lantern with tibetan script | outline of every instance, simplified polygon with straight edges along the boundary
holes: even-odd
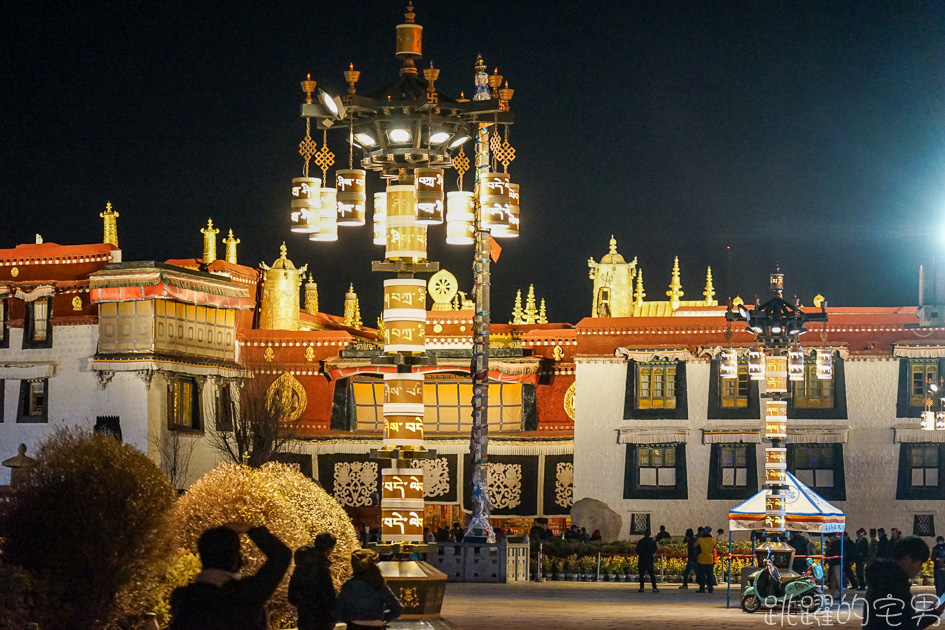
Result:
[[[921,421],[920,426],[922,430],[930,431],[934,431],[936,427],[936,414],[932,411],[928,410],[921,413]]]
[[[465,245],[472,245],[475,241],[475,200],[472,192],[461,191],[447,192],[446,226],[447,230],[446,242],[450,244]]]
[[[385,418],[385,432],[384,445],[396,447],[414,447],[423,445],[423,417],[424,411],[423,394],[424,374],[408,373],[397,373],[395,374],[385,374],[385,393],[383,410]]]
[[[404,468],[390,468],[382,469],[382,539],[389,542],[423,542],[423,521],[424,505],[423,468],[406,467]]]
[[[765,403],[765,438],[769,440],[782,440],[786,438],[787,408],[787,402],[782,400],[767,400]]]
[[[384,309],[383,314],[385,326],[385,352],[390,353],[413,352],[420,353],[425,350],[426,308],[426,286],[424,280],[414,279],[391,279],[384,282]]]
[[[818,349],[816,352],[816,368],[817,378],[820,380],[829,380],[833,378],[832,361],[832,351],[827,349]]]
[[[315,233],[319,231],[320,217],[320,190],[321,180],[317,178],[300,177],[292,179],[291,224],[291,231],[298,233]]]
[[[366,190],[366,172],[361,169],[343,169],[336,172],[337,194],[337,226],[363,226],[365,222]]]
[[[310,234],[309,241],[329,242],[338,240],[337,212],[336,189],[332,188],[321,188],[320,228],[318,233]]]
[[[385,246],[387,242],[386,227],[386,208],[387,196],[386,192],[374,193],[373,220],[373,244],[378,245]]]
[[[723,350],[720,356],[719,367],[721,379],[738,379],[738,362],[737,353],[733,350]]]
[[[483,227],[503,232],[509,228],[511,215],[510,184],[508,173],[486,172],[481,176],[479,192],[480,205],[482,212],[481,220]]]
[[[748,372],[750,380],[764,380],[765,374],[765,364],[763,351],[759,349],[750,349],[748,353]]]
[[[778,495],[768,494],[765,498],[765,525],[767,529],[776,530],[780,530],[786,528],[786,508],[784,495]]]
[[[520,232],[519,197],[519,185],[514,183],[509,183],[509,209],[508,226],[503,229],[498,227],[493,230],[493,235],[497,238],[514,238],[518,237]]]
[[[414,187],[407,185],[394,185],[387,188],[386,243],[385,257],[389,260],[411,259],[417,261],[427,260],[427,240],[426,227],[418,224],[416,220],[416,199]]]
[[[418,168],[415,173],[416,193],[416,222],[422,225],[437,225],[442,224],[444,216],[444,171],[440,168]]]
[[[804,381],[804,354],[802,349],[798,347],[789,349],[788,354],[788,377],[790,381]]]
[[[788,364],[787,357],[783,356],[770,356],[766,358],[765,371],[766,391],[769,393],[786,393],[788,381]]]

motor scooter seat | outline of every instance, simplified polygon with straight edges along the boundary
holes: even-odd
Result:
[[[783,576],[780,581],[782,589],[788,584],[795,581],[800,580],[805,578],[807,576],[801,575],[797,575],[793,576]]]

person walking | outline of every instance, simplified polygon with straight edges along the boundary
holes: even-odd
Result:
[[[312,544],[301,547],[295,552],[295,569],[290,579],[288,590],[288,600],[298,611],[298,630],[334,630],[335,622],[332,611],[336,598],[336,594],[330,568],[331,564],[330,556],[336,545],[336,537],[330,533],[322,533],[317,535]]]
[[[809,548],[807,540],[801,532],[795,531],[788,542],[795,551],[795,557],[791,567],[795,573],[802,574],[807,570],[806,557],[809,553]]]
[[[375,630],[386,627],[386,623],[400,616],[403,611],[403,606],[386,583],[378,567],[379,555],[370,549],[360,549],[353,552],[351,559],[353,575],[342,587],[337,597],[333,611],[335,619],[347,624],[347,630]]]
[[[658,592],[655,575],[655,555],[657,551],[657,546],[655,541],[650,535],[648,529],[637,543],[635,548],[638,558],[638,567],[640,582],[640,587],[639,592],[644,592],[645,588],[645,576],[649,574],[653,592]]]
[[[929,547],[922,539],[915,536],[907,536],[897,540],[891,551],[891,558],[880,558],[870,564],[866,575],[868,584],[865,597],[866,602],[863,611],[863,628],[870,630],[903,629],[918,630],[937,623],[941,614],[945,611],[945,602],[932,609],[925,609],[920,612],[915,611],[911,590],[911,580],[918,575],[923,565],[930,557]]]
[[[869,550],[870,544],[866,535],[867,533],[863,527],[857,530],[857,539],[854,544],[854,555],[856,567],[857,590],[866,590],[865,568],[869,559]]]
[[[666,530],[665,525],[660,525],[659,530],[654,539],[658,544],[662,540],[671,538],[671,536]]]
[[[854,543],[846,530],[842,533],[842,544],[840,549],[842,556],[842,572],[851,589],[855,590],[859,590],[860,584],[854,572],[853,567],[856,560],[856,551]]]
[[[705,527],[701,537],[697,538],[695,545],[697,549],[697,575],[699,586],[698,593],[703,593],[707,591],[712,594],[714,587],[714,565],[715,541],[711,534],[711,528]]]
[[[887,559],[891,557],[891,544],[883,528],[879,528],[877,531],[878,536],[876,553],[875,557],[877,560],[882,559]]]
[[[171,594],[170,603],[171,619],[168,630],[203,630],[209,628],[239,628],[245,630],[269,630],[265,606],[284,576],[292,559],[292,550],[264,526],[253,527],[246,523],[233,522],[205,530],[198,540],[197,547],[202,569],[188,585],[176,588]],[[240,550],[240,537],[246,533],[266,557],[266,561],[254,575],[242,577],[239,573],[243,561]]]
[[[679,589],[688,589],[690,572],[695,575],[698,581],[697,559],[697,551],[695,545],[696,538],[691,528],[686,530],[683,541],[687,544],[687,563],[684,569],[683,576],[683,581]],[[698,531],[702,532],[701,526]]]
[[[931,551],[931,559],[933,562],[933,575],[936,594],[940,598],[945,592],[945,537],[937,536],[936,544]]]

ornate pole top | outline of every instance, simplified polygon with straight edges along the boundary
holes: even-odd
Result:
[[[636,289],[634,292],[633,296],[635,300],[635,304],[638,308],[642,308],[646,295],[644,291],[643,278],[643,274],[642,269],[637,269],[637,275]]]
[[[117,224],[116,220],[119,216],[118,212],[113,210],[112,205],[109,200],[106,204],[106,208],[105,212],[100,213],[100,217],[104,219],[104,231],[103,242],[118,247]]]
[[[616,239],[612,235],[609,242],[609,253],[612,254],[616,254],[617,252],[617,243]]]
[[[414,24],[416,15],[413,6],[412,1],[408,1],[407,8],[405,14],[405,21],[409,24]]]
[[[304,94],[305,92],[306,97],[305,104],[313,104],[312,94],[316,87],[316,81],[311,80],[311,76],[310,73],[307,73],[306,80],[302,81],[301,84]]]
[[[706,285],[703,293],[705,300],[707,306],[713,306],[715,301],[713,299],[716,293],[713,284],[713,280],[710,265],[707,269]]]
[[[226,258],[227,262],[235,264],[237,263],[237,250],[236,245],[240,243],[240,239],[234,237],[232,229],[229,229],[227,238],[224,239],[224,243],[226,248]]]
[[[680,305],[680,299],[684,294],[681,288],[679,264],[678,257],[675,257],[674,261],[674,265],[672,273],[672,279],[666,294],[670,299],[670,303],[673,310],[674,311],[678,309]]]
[[[282,244],[280,247],[280,259],[282,260],[286,260],[287,258],[287,248],[285,243],[284,240]]]

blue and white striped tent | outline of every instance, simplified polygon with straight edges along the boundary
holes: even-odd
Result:
[[[801,482],[792,473],[786,472],[788,489],[782,490],[782,495],[786,496],[785,506],[786,510],[786,530],[791,531],[798,531],[806,533],[822,533],[826,534],[843,532],[845,527],[845,516],[842,511],[822,498],[813,490]],[[764,489],[746,501],[730,510],[729,517],[729,526],[731,530],[765,530],[765,498],[769,493],[769,489]]]

